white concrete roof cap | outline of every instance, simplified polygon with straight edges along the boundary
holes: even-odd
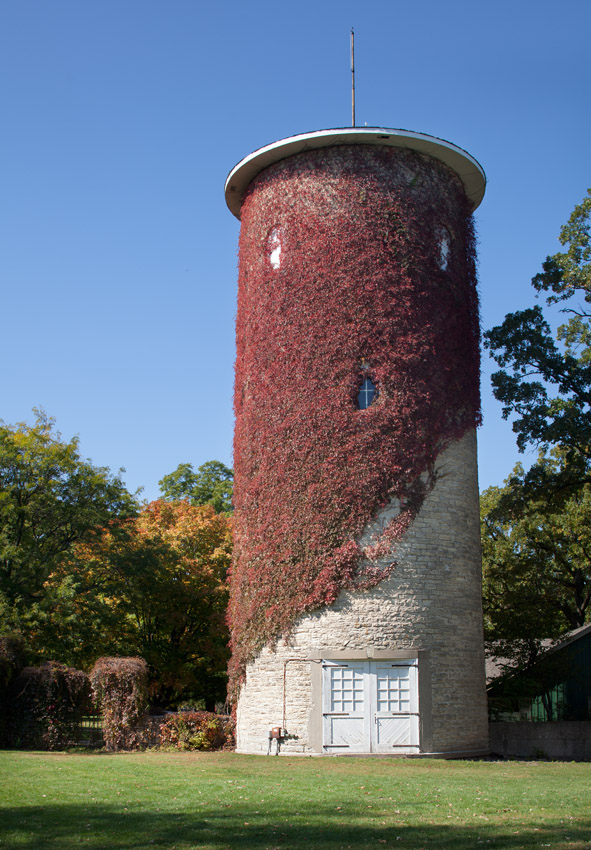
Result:
[[[233,214],[239,219],[245,193],[250,183],[259,173],[272,164],[290,156],[304,151],[339,145],[364,144],[398,147],[426,154],[445,163],[456,173],[462,182],[473,209],[478,207],[484,195],[486,184],[485,172],[478,162],[464,150],[449,142],[433,136],[400,129],[369,127],[351,127],[322,130],[289,137],[260,148],[241,160],[229,173],[225,186],[226,203]]]

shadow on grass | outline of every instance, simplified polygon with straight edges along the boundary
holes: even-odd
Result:
[[[0,827],[0,846],[6,850],[60,850],[84,847],[94,850],[148,850],[153,847],[171,850],[311,850],[355,850],[364,846],[418,850],[429,848],[436,850],[474,850],[491,847],[513,850],[544,847],[586,850],[591,847],[591,818],[573,823],[526,825],[457,825],[449,824],[383,825],[380,816],[364,825],[348,822],[345,811],[336,818],[334,808],[310,807],[293,817],[274,817],[243,808],[240,813],[217,812],[175,812],[163,813],[128,811],[106,806],[49,806],[3,809]]]

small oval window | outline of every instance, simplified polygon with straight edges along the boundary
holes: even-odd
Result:
[[[358,405],[358,409],[362,410],[368,408],[378,396],[377,388],[373,381],[369,378],[365,378],[362,383],[359,391],[357,401]]]
[[[275,226],[271,230],[267,239],[266,252],[268,260],[273,269],[279,269],[281,264],[282,242],[282,230],[279,226]]]
[[[438,250],[439,248],[438,262],[441,270],[446,271],[448,268],[451,255],[451,235],[447,228],[443,227],[439,229]]]

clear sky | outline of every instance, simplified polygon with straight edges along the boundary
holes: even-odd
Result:
[[[431,133],[463,147],[485,167],[489,186],[477,216],[483,328],[499,323],[507,312],[528,306],[534,300],[530,282],[546,255],[558,250],[557,231],[591,184],[590,3],[586,0],[475,0],[423,0],[412,4],[387,0],[301,0],[297,3],[178,0],[0,0],[0,247],[1,333],[0,416],[5,422],[32,421],[31,408],[42,405],[67,439],[78,433],[82,454],[98,465],[126,468],[125,482],[151,500],[158,496],[158,480],[183,461],[197,465],[214,458],[231,465],[236,255],[239,224],[225,207],[223,188],[227,172],[248,153],[268,143],[297,133],[350,125],[349,31],[355,26],[357,123]],[[512,433],[490,393],[486,356],[483,371],[484,426],[480,433],[480,486],[501,483],[518,458]]]

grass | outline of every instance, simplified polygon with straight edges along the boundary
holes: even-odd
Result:
[[[591,763],[426,761],[354,758],[320,759],[243,756],[230,753],[63,754],[0,752],[0,847],[60,850],[83,847],[95,850],[150,850],[156,848],[179,850],[354,850],[364,847],[404,850],[477,850],[481,848],[579,850],[591,849]]]

